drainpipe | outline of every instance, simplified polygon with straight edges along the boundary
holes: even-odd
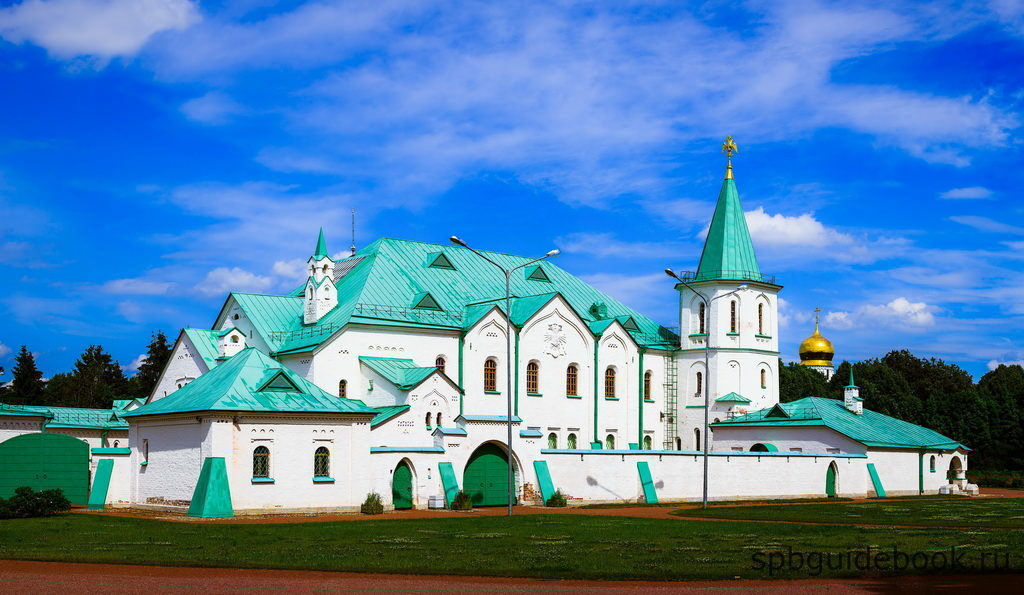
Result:
[[[101,433],[101,447],[103,448],[107,448],[108,446],[107,435],[109,434],[109,430],[103,430]]]
[[[599,351],[600,337],[595,337],[594,349],[593,376],[594,409],[593,422],[593,442],[599,442],[598,427],[598,409],[599,405],[598,372],[598,355]]]
[[[924,494],[924,464],[925,450],[921,450],[919,453],[919,494]]]
[[[638,417],[638,449],[643,450],[644,427],[643,418],[643,408],[645,396],[644,391],[644,378],[645,374],[644,363],[644,354],[646,350],[643,348],[639,348],[639,366]]]
[[[519,329],[513,325],[512,328],[515,337],[514,346],[514,366],[515,374],[514,405],[515,403],[514,412],[517,417],[518,415],[520,374],[519,359],[519,342],[520,340]]]
[[[462,415],[464,411],[464,403],[466,396],[463,375],[464,377],[464,356],[465,330],[459,334],[458,351],[458,380],[459,388],[464,392],[460,395],[459,406],[459,414]]]

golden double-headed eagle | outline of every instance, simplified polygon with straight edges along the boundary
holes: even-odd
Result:
[[[726,153],[729,159],[734,153],[738,153],[738,146],[731,135],[725,139],[722,145],[722,152]]]

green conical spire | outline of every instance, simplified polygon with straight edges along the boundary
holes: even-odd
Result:
[[[698,267],[697,280],[715,280],[719,279],[740,280],[761,280],[760,270],[732,172],[732,167],[730,162],[718,198],[717,203]]]
[[[319,236],[313,256],[313,258],[318,260],[324,258],[328,257],[328,253],[324,233],[322,227],[321,227],[319,232]]]
[[[856,387],[854,380],[853,367],[852,363],[850,366],[849,382],[848,387]]]

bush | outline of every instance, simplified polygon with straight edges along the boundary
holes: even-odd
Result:
[[[71,504],[60,489],[44,490],[36,493],[30,486],[17,487],[14,495],[8,499],[0,499],[0,519],[38,517],[52,516],[70,510]]]
[[[472,500],[466,492],[460,490],[455,497],[450,506],[451,510],[473,510],[473,505]]]
[[[371,492],[367,496],[360,509],[363,514],[382,514],[384,511],[383,503],[379,494],[375,492]]]
[[[564,494],[560,490],[556,490],[552,495],[546,502],[546,506],[551,507],[567,507],[567,500]]]

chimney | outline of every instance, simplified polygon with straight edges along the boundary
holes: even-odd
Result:
[[[859,415],[863,413],[863,401],[859,395],[859,388],[854,384],[853,367],[851,363],[850,370],[850,375],[849,384],[844,389],[844,404],[846,409],[854,413]]]

